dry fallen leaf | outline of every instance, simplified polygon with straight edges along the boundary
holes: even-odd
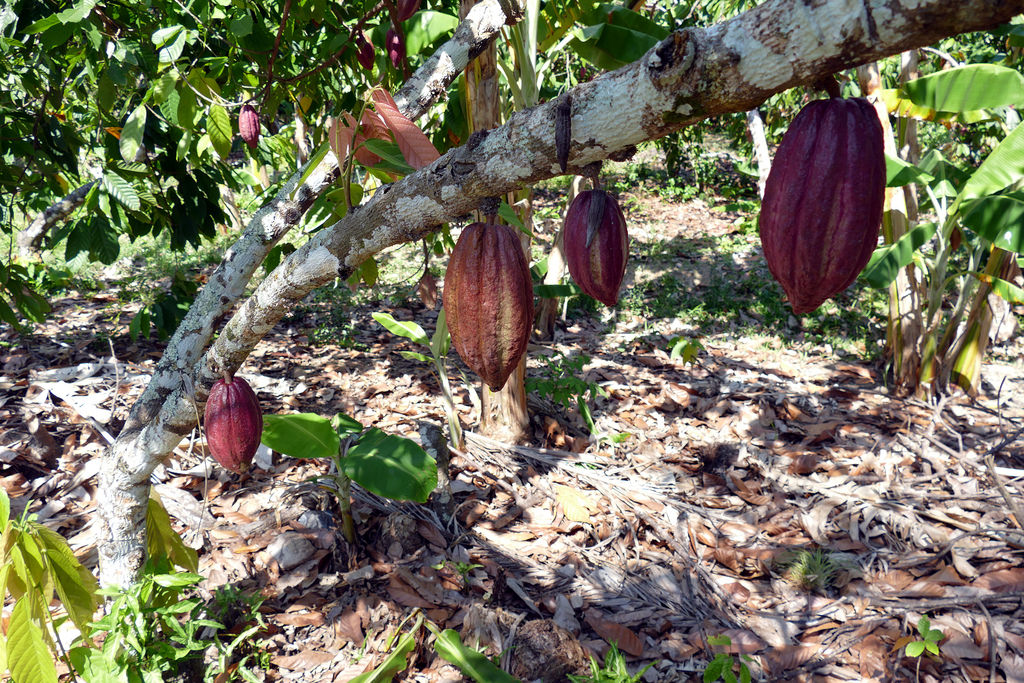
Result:
[[[555,487],[556,498],[561,505],[563,513],[568,520],[583,523],[591,523],[591,518],[590,510],[596,510],[597,506],[590,498],[578,490],[558,483]]]
[[[644,651],[644,646],[642,641],[634,632],[624,625],[605,619],[597,610],[591,609],[585,612],[585,621],[597,634],[607,642],[616,644],[620,650],[637,657],[642,656]]]

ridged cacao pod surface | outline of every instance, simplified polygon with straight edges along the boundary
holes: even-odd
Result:
[[[826,300],[847,288],[867,264],[876,246],[881,225],[886,177],[882,128],[875,109],[863,98],[849,99],[834,98],[812,102],[803,108],[784,135],[767,178],[759,221],[760,236],[765,257],[771,273],[784,289],[795,314],[812,312]]]
[[[238,120],[239,133],[241,138],[251,149],[255,149],[258,143],[260,131],[260,126],[258,114],[254,108],[247,104],[242,106]]]
[[[603,190],[596,189],[578,193],[566,211],[563,234],[566,258],[571,276],[584,292],[608,306],[615,306],[628,261],[628,234],[624,216],[615,198]]]
[[[240,474],[249,468],[260,442],[263,424],[262,413],[255,393],[244,379],[235,376],[229,381],[222,379],[216,381],[211,389],[205,408],[204,425],[209,450],[216,461],[227,469]]]
[[[390,61],[396,69],[400,68],[405,58],[405,48],[403,39],[393,28],[389,28],[386,33],[385,38],[385,44]]]
[[[462,232],[451,255],[445,277],[443,296],[447,322],[453,345],[465,363],[495,391],[502,387],[525,353],[533,322],[533,292],[530,272],[520,240],[515,230],[505,225],[479,222],[467,226]]]

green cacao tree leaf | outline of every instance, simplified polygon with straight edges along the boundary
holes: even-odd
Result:
[[[934,73],[911,81],[904,85],[908,98],[916,104],[939,111],[952,112],[965,112],[1024,103],[1024,76],[1016,70],[994,64],[973,64]]]
[[[414,342],[429,347],[430,343],[428,336],[421,326],[412,321],[399,321],[393,318],[390,314],[378,312],[372,313],[372,316],[377,322],[394,334],[408,338]]]
[[[213,104],[209,109],[207,120],[207,130],[214,149],[221,159],[226,159],[230,152],[233,133],[230,117],[225,109],[219,105]]]
[[[369,429],[348,452],[342,463],[343,471],[351,479],[373,493],[394,500],[411,500],[421,503],[425,502],[438,483],[436,462],[417,444],[409,439],[387,434],[378,429]]]
[[[261,441],[266,446],[285,455],[298,458],[329,458],[337,456],[340,445],[340,438],[328,419],[313,413],[301,413],[284,415],[265,415]]]
[[[991,195],[972,202],[963,215],[962,221],[965,226],[1000,248],[1020,254],[1024,253],[1024,192],[1016,192],[1003,195]]]
[[[10,500],[5,490],[0,489],[0,531],[5,530],[10,520]],[[2,548],[0,548],[0,556],[2,556]]]
[[[44,608],[37,604],[39,595],[26,595],[16,602],[10,617],[6,641],[9,668],[12,680],[18,683],[57,683],[58,679],[54,663],[54,655],[47,649],[41,624],[41,613]]]
[[[122,157],[126,162],[134,162],[141,144],[147,118],[146,104],[142,103],[134,110],[127,120],[120,133],[119,150]]]
[[[116,173],[109,170],[102,175],[102,183],[105,190],[126,208],[134,210],[139,210],[141,205],[139,197],[135,189],[129,181]]]
[[[56,592],[69,617],[79,630],[85,633],[99,605],[98,584],[91,572],[81,565],[62,536],[56,532],[38,523],[32,523],[31,528],[39,543],[43,552],[43,558],[53,579]]]
[[[179,534],[175,531],[171,525],[169,516],[156,492],[151,490],[147,508],[146,524],[147,534],[147,549],[150,557],[166,556],[171,562],[192,572],[198,572],[198,556],[196,550],[185,545]]]
[[[879,289],[883,289],[889,286],[896,278],[900,269],[909,264],[913,259],[914,253],[930,240],[937,230],[937,225],[933,223],[922,223],[899,238],[895,243],[876,248],[868,264],[860,275],[870,286]]]
[[[426,47],[447,36],[452,32],[458,24],[458,18],[450,14],[432,10],[424,10],[417,13],[404,24],[405,31],[406,51],[408,55],[417,55]]]

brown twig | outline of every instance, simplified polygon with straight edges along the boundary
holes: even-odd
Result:
[[[292,0],[285,0],[281,18],[275,40],[268,59],[266,75],[262,98],[261,107],[265,102],[273,82],[273,73],[275,62],[280,50],[280,46],[283,32],[289,16]]]

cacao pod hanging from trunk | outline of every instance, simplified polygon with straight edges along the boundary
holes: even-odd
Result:
[[[883,209],[886,176],[882,128],[875,109],[864,99],[832,99],[810,102],[795,118],[780,144],[767,179],[759,221],[760,236],[765,257],[771,273],[784,289],[795,314],[811,312],[829,298],[847,288],[867,264],[877,244]]]
[[[444,284],[443,299],[447,322],[453,345],[465,363],[495,391],[502,387],[525,353],[531,330],[533,317],[533,292],[531,275],[520,240],[514,229],[501,224],[477,222],[470,225],[463,230],[450,257]]]
[[[250,149],[255,149],[258,143],[260,129],[259,116],[255,109],[250,105],[247,104],[242,106],[239,115],[238,122],[239,134],[243,141],[248,145]]]
[[[617,302],[628,259],[628,235],[624,216],[615,198],[603,190],[596,189],[579,193],[574,199],[566,212],[563,234],[566,258],[571,276],[584,292],[608,306],[614,306]]]
[[[218,463],[236,473],[245,472],[250,465],[260,443],[263,424],[263,420],[257,397],[246,381],[238,377],[217,380],[212,387],[206,405],[204,415],[204,425],[207,443],[211,454]]]

